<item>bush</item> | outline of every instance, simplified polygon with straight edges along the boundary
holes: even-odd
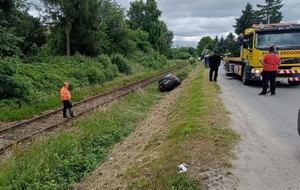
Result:
[[[86,61],[86,57],[85,56],[80,54],[81,53],[76,52],[72,58],[72,59],[78,63],[84,63]]]
[[[106,68],[111,64],[111,60],[109,56],[105,55],[101,55],[97,57],[96,60],[97,61],[102,65],[103,65],[104,68]]]
[[[156,59],[159,64],[161,68],[162,67],[169,65],[168,64],[168,62],[166,56],[160,54],[156,52],[152,55],[154,55],[155,61]]]
[[[70,71],[69,76],[70,78],[74,78],[76,81],[80,81],[81,84],[84,85],[88,82],[87,72],[85,70],[81,69],[72,69],[74,70]]]
[[[140,53],[136,55],[136,59],[138,62],[138,63],[143,65],[144,67],[149,68],[155,69],[162,68],[168,64],[167,58],[165,56],[158,54],[160,53],[156,53],[148,54]]]
[[[16,75],[11,77],[10,77],[7,82],[7,88],[6,93],[7,93],[9,97],[17,98],[24,102],[28,103],[32,102],[35,98],[35,96],[31,82],[27,77],[24,77]]]
[[[21,100],[19,101],[29,102],[34,98],[30,86],[30,82],[24,77],[17,75],[16,64],[19,60],[16,58],[7,58],[0,61],[0,97],[1,99],[8,98],[13,98],[11,99],[17,98]]]
[[[14,69],[13,65],[9,64],[3,60],[1,62],[0,60],[0,97],[4,97],[1,94],[2,93],[4,93],[2,89],[3,89],[5,85],[6,87],[6,83],[9,77],[14,75],[16,72],[15,67]]]
[[[84,92],[82,96],[76,96],[76,91],[82,89],[90,88],[89,85],[100,84],[113,80],[118,76],[120,72],[127,74],[132,74],[134,68],[136,72],[147,72],[153,69],[162,68],[167,62],[165,57],[153,51],[147,54],[141,51],[138,51],[131,55],[130,59],[135,61],[134,65],[125,57],[119,54],[111,56],[103,55],[93,58],[76,53],[73,57],[61,56],[49,56],[49,46],[44,45],[37,56],[30,57],[30,61],[26,63],[17,57],[5,58],[0,59],[0,114],[0,119],[5,120],[15,120],[19,118],[26,118],[50,108],[59,105],[59,91],[64,81],[70,82],[70,91],[72,88],[76,89],[73,96],[75,101],[80,100],[83,96],[87,96]],[[20,109],[15,108],[22,105]],[[18,110],[23,112],[17,113]],[[28,105],[23,103],[31,103]],[[96,89],[99,87],[92,87]]]
[[[92,84],[101,84],[105,82],[106,80],[105,74],[99,69],[95,67],[92,67],[90,68],[86,71],[89,83]]]
[[[128,75],[132,74],[132,69],[130,65],[131,64],[123,55],[119,54],[116,54],[111,57],[111,62],[117,66],[120,73],[123,73]]]
[[[188,59],[192,56],[187,52],[181,52],[177,55],[177,59]]]
[[[192,57],[193,58],[190,58],[188,62],[190,63],[188,64],[195,64],[196,63],[196,59]]]
[[[118,67],[115,65],[110,63],[107,67],[104,72],[107,80],[113,80],[118,74]]]
[[[137,61],[140,63],[144,66],[148,68],[155,68],[155,69],[159,68],[159,63],[157,63],[153,56],[148,55],[144,55]]]

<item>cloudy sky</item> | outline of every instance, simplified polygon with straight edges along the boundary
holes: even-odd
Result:
[[[196,47],[202,36],[210,36],[213,38],[216,36],[227,36],[230,32],[234,32],[234,28],[232,27],[235,23],[235,18],[240,17],[247,3],[250,2],[255,10],[256,8],[256,4],[264,4],[265,0],[253,0],[249,1],[243,0],[156,0],[158,5],[158,9],[162,11],[162,15],[160,19],[164,21],[167,25],[169,30],[173,31],[175,39],[173,41],[173,46],[187,46]],[[283,0],[282,2],[284,5],[281,10],[284,17],[282,22],[300,22],[300,16],[299,12],[300,8],[300,4],[299,0]],[[129,2],[133,0],[114,0],[126,10],[129,10]],[[29,2],[33,2],[38,5],[39,0],[26,0]]]
[[[162,11],[162,15],[161,20],[167,23],[169,30],[173,31],[175,37],[173,45],[186,46],[191,46],[195,47],[199,41],[203,36],[211,36],[213,39],[216,35],[220,37],[225,36],[230,32],[234,31],[233,25],[235,24],[235,18],[240,17],[244,8],[249,1],[241,0],[166,0],[156,0],[158,5],[158,9]],[[300,4],[299,0],[283,0],[282,2],[284,5],[281,10],[284,16],[283,21],[285,22],[289,21],[290,22],[300,21],[300,16],[299,12],[300,8]],[[114,0],[124,8],[128,10],[130,0]],[[251,0],[250,2],[253,6],[256,10],[256,4],[264,4],[265,0]]]

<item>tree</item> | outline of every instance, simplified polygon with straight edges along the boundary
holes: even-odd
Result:
[[[54,35],[58,43],[56,44],[61,45],[60,40],[64,40],[65,42],[66,55],[70,56],[71,51],[75,52],[76,48],[71,47],[71,45],[78,44],[85,45],[92,50],[96,47],[99,40],[100,35],[99,28],[99,24],[100,2],[93,0],[75,0],[71,1],[67,0],[43,0],[47,8],[47,12],[51,15],[53,22],[54,27],[53,28]],[[91,45],[87,44],[86,41],[93,42]],[[87,39],[92,37],[92,40]],[[79,38],[83,36],[85,38]],[[61,34],[65,37],[60,36]],[[84,36],[81,34],[85,34]]]
[[[174,58],[179,59],[188,59],[193,55],[190,53],[193,53],[193,48],[185,47],[181,47],[179,48],[173,48],[173,54]]]
[[[47,42],[46,35],[46,29],[41,23],[39,19],[40,18],[34,18],[33,16],[29,15],[27,11],[24,12],[19,12],[18,15],[20,22],[21,23],[16,26],[16,30],[18,31],[18,35],[25,39],[20,43],[20,45],[19,46],[23,54],[23,55],[27,56],[34,55],[33,51],[32,50],[36,48],[39,50],[39,48]]]
[[[231,33],[229,33],[226,37],[224,41],[225,48],[225,50],[226,48],[225,53],[230,53],[230,56],[239,56],[239,48],[237,40],[236,40],[234,35]]]
[[[238,34],[243,33],[245,29],[251,27],[256,21],[254,11],[252,5],[249,3],[248,2],[243,11],[242,9],[242,14],[240,18],[236,18],[236,24],[232,26],[235,28],[235,33]]]
[[[278,23],[283,19],[282,12],[280,12],[281,7],[282,9],[283,3],[282,5],[282,0],[265,0],[265,4],[257,4],[257,6],[258,10],[256,11],[257,19],[260,22],[264,24],[274,23]]]
[[[173,41],[174,36],[173,31],[168,30],[166,23],[165,23],[162,21],[160,21],[162,29],[162,33],[163,33],[161,37],[160,43],[159,44],[159,48],[160,52],[166,55],[169,49],[172,47]]]
[[[130,7],[128,11],[127,12],[127,16],[128,18],[127,23],[129,24],[130,28],[134,30],[140,28],[140,29],[144,29],[145,27],[145,9],[145,4],[143,0],[138,0],[130,2]]]
[[[123,9],[117,4],[109,0],[100,0],[98,10],[96,8],[94,15],[98,15],[98,19],[97,19],[90,23],[92,25],[91,32],[92,34],[94,29],[97,31],[94,37],[90,37],[86,36],[87,34],[81,32],[80,38],[88,38],[85,44],[89,47],[88,44],[95,44],[94,46],[95,52],[87,53],[93,55],[101,53],[109,54],[110,55],[114,53],[118,53],[127,54],[131,52],[135,47],[131,43],[132,38],[129,33],[132,32],[126,24],[124,20],[125,17]],[[85,48],[84,52],[88,52],[89,50]],[[85,28],[89,28],[91,26],[85,26]]]
[[[222,54],[226,53],[225,40],[223,36],[220,38],[220,40],[217,47],[217,51],[221,54]]]
[[[1,22],[2,23],[0,20],[0,58],[3,57],[7,56],[20,55],[21,53],[21,51],[18,45],[20,43],[23,41],[23,38],[19,37],[15,35],[13,30],[9,28],[1,26]]]
[[[136,41],[139,40],[145,40],[138,37],[144,37],[144,34],[135,36],[135,29],[129,28],[125,21],[124,9],[121,8],[115,1],[109,0],[76,0],[72,1],[64,0],[43,0],[52,3],[48,5],[48,11],[55,9],[50,13],[55,19],[51,31],[50,46],[55,54],[61,54],[67,52],[67,55],[77,52],[87,55],[96,56],[100,54],[107,54],[111,55],[115,53],[121,53],[125,55],[128,55],[135,51],[138,45],[143,43]]]
[[[74,5],[78,3],[76,1],[72,1],[72,3],[68,3],[70,2],[66,0],[43,0],[47,8],[47,12],[50,13],[53,20],[55,26],[53,27],[58,28],[64,28],[61,30],[53,30],[56,32],[60,31],[64,33],[65,37],[66,53],[67,56],[70,56],[70,32],[72,28],[72,19],[74,16],[75,13],[76,15],[77,9]]]
[[[102,13],[103,7],[107,7],[107,12],[111,11],[110,7],[112,3],[108,0],[86,0],[82,1],[77,1],[74,6],[77,10],[72,19],[72,26],[70,32],[70,44],[72,45],[71,49],[71,54],[78,52],[86,55],[95,56],[101,53],[107,49],[109,49],[109,42],[107,28],[108,26],[106,25],[102,15],[107,15],[104,13]]]
[[[21,51],[19,45],[23,41],[24,37],[23,39],[18,33],[19,32],[16,27],[20,24],[20,20],[19,19],[16,15],[18,12],[18,6],[17,1],[11,0],[4,0],[0,2],[0,57],[19,55],[21,54]]]
[[[172,43],[171,42],[173,38],[173,32],[169,31],[165,23],[159,20],[162,12],[158,9],[157,4],[155,0],[147,0],[146,3],[142,0],[130,2],[130,7],[127,13],[128,20],[127,22],[132,30],[141,29],[149,34],[148,39],[154,49],[159,50],[160,53],[166,53],[166,48],[170,48]]]
[[[200,56],[205,48],[208,48],[209,44],[212,44],[213,42],[213,41],[210,36],[204,36],[206,37],[202,37],[198,43],[197,48],[197,54]]]
[[[153,49],[149,41],[148,40],[148,33],[140,29],[136,29],[138,30],[131,30],[130,35],[130,39],[132,39],[134,44],[136,45],[137,49],[145,53],[148,53],[153,51]]]
[[[220,41],[218,36],[215,36],[215,37],[212,44],[213,44],[213,49],[210,50],[214,50],[212,51],[217,50],[218,50],[219,45]]]

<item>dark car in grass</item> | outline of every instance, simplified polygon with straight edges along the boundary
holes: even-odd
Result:
[[[169,73],[167,74],[163,77],[163,78],[158,81],[159,90],[162,92],[170,91],[171,90],[180,85],[181,84],[180,80],[174,75]]]

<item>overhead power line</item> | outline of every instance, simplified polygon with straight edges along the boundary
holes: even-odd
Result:
[[[286,10],[282,12],[285,13],[289,11],[294,8],[300,4],[300,2],[298,3],[297,3]]]

